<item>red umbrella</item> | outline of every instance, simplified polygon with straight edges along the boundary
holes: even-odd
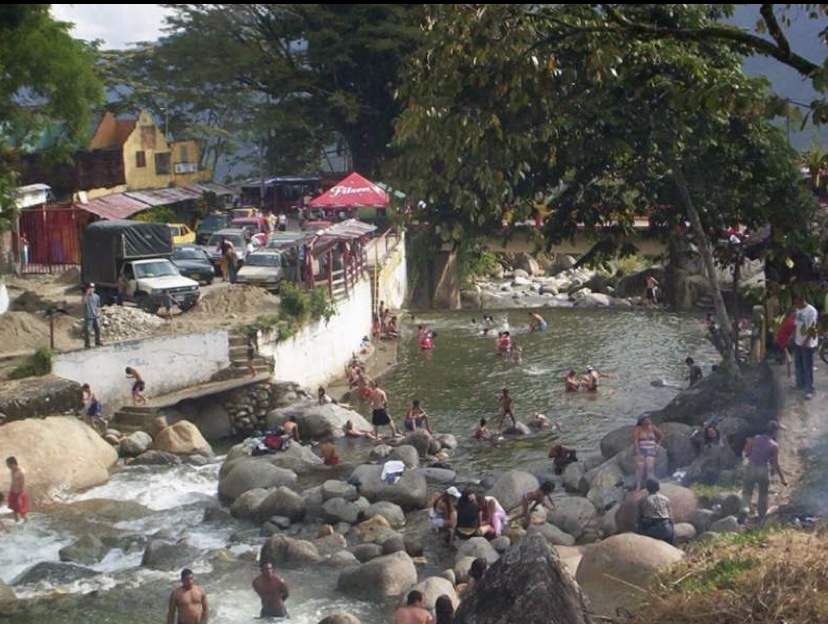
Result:
[[[389,197],[388,193],[373,183],[356,173],[352,173],[327,191],[309,202],[310,208],[387,208],[389,204]]]

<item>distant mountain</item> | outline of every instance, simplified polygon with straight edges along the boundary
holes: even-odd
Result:
[[[813,89],[810,82],[802,77],[794,70],[772,58],[759,56],[748,58],[744,66],[745,72],[751,75],[762,75],[768,78],[773,92],[794,102],[806,105],[820,96]],[[791,26],[785,29],[793,50],[802,56],[818,63],[824,62],[828,48],[819,40],[818,33],[828,25],[827,20],[811,20],[803,10],[793,9],[791,13]],[[810,123],[800,132],[801,122],[792,120],[790,124],[790,142],[797,150],[806,150],[815,145],[828,146],[828,127],[819,128]],[[736,25],[753,30],[759,17],[759,4],[739,4],[732,21]],[[809,109],[800,106],[803,116]],[[787,125],[785,120],[779,120],[783,127]]]

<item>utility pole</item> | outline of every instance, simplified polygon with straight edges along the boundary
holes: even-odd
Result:
[[[263,139],[261,139],[259,143],[259,162],[260,184],[260,204],[259,209],[264,212],[265,206],[266,189],[265,180],[265,165],[266,147]]]

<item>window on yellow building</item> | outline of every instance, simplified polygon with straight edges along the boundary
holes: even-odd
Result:
[[[146,155],[145,151],[135,151],[135,157],[136,167],[141,168],[146,167]]]
[[[171,173],[171,154],[168,152],[164,153],[155,153],[155,169],[156,175],[167,175]]]

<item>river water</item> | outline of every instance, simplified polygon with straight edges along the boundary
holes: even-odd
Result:
[[[496,393],[506,386],[512,392],[519,421],[539,411],[559,424],[558,439],[585,455],[596,452],[600,438],[610,430],[633,421],[642,412],[663,406],[677,390],[650,384],[657,379],[684,386],[685,356],[692,355],[707,371],[717,357],[705,340],[701,318],[679,316],[654,310],[592,310],[557,308],[542,311],[550,326],[544,332],[528,333],[526,310],[491,311],[496,325],[488,338],[479,334],[479,315],[467,312],[427,314],[408,321],[399,343],[399,365],[381,381],[389,396],[390,412],[400,426],[405,408],[413,398],[420,398],[437,431],[455,433],[461,445],[452,461],[463,480],[478,478],[491,470],[542,465],[553,433],[549,431],[493,445],[472,441],[469,434],[482,415],[496,422]],[[9,584],[36,562],[58,561],[58,550],[86,533],[111,538],[115,544],[101,562],[92,567],[97,574],[83,580],[15,585],[17,596],[45,596],[51,599],[5,619],[12,624],[59,622],[63,624],[156,623],[163,619],[170,590],[177,585],[177,572],[149,571],[139,567],[146,536],[183,539],[199,553],[192,562],[197,582],[208,590],[214,624],[249,622],[258,614],[258,602],[249,585],[258,570],[254,561],[262,540],[243,532],[251,528],[235,521],[218,524],[202,522],[206,508],[216,507],[217,476],[221,459],[204,466],[120,468],[107,484],[67,498],[44,513],[32,513],[30,522],[1,537],[0,578]],[[341,608],[355,614],[365,624],[378,624],[389,620],[391,605],[378,606],[342,596],[335,591],[337,572],[321,566],[304,571],[281,571],[291,587],[290,622],[316,624],[324,615]],[[564,394],[562,376],[572,366],[582,374],[588,363],[609,374],[597,395]],[[508,327],[523,352],[523,363],[508,362],[495,355],[494,340],[498,329]],[[420,322],[437,333],[434,350],[423,353],[418,347],[411,331]],[[341,455],[367,454],[367,449],[350,444]],[[222,549],[239,558],[215,556]]]

